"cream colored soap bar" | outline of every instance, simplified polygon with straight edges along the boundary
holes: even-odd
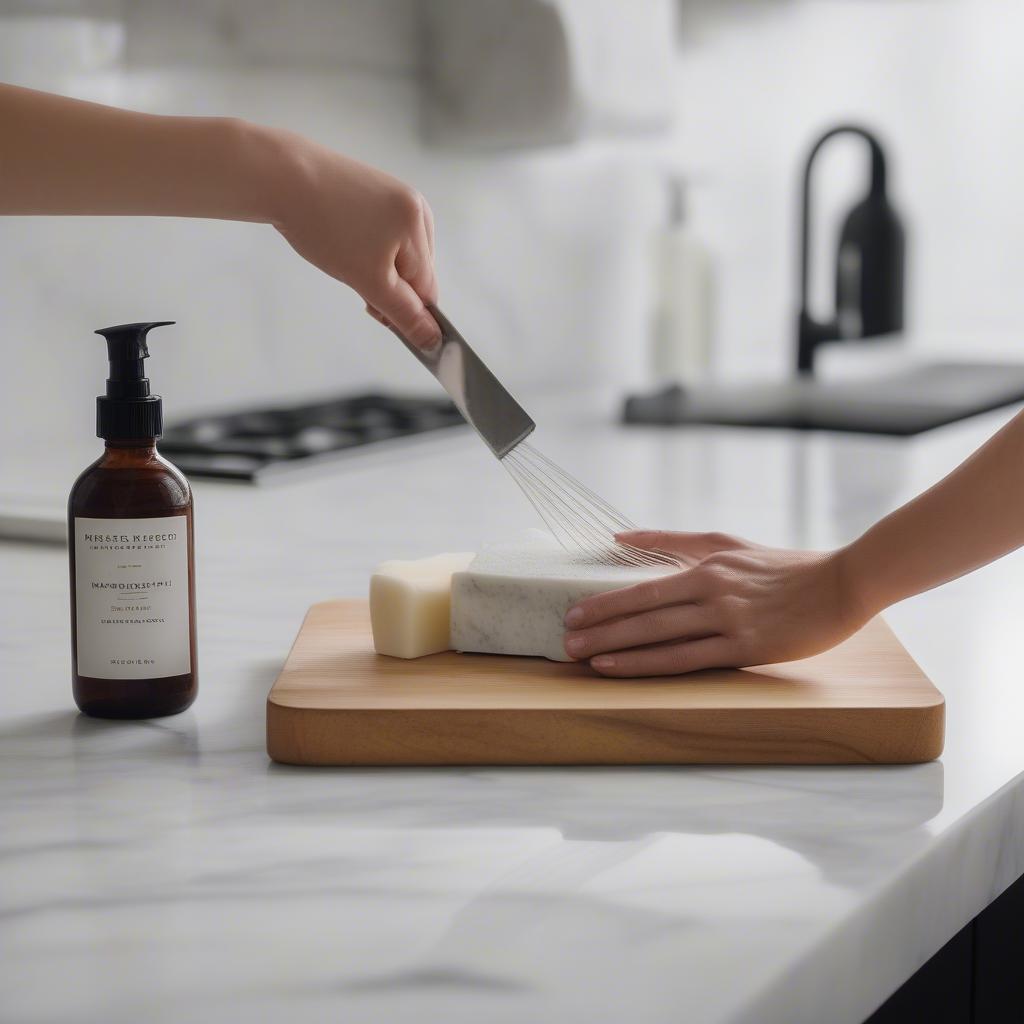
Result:
[[[484,549],[465,570],[456,572],[452,579],[451,604],[451,642],[456,651],[536,656],[556,661],[570,661],[564,650],[564,617],[569,607],[585,597],[679,571],[675,566],[629,567],[594,563],[565,552],[549,534],[534,530],[521,543],[496,545]]]
[[[372,575],[370,585],[370,615],[375,649],[379,654],[411,659],[451,649],[450,634],[450,598],[452,573],[467,568],[474,557],[474,553],[446,553],[424,559],[404,561],[394,560],[382,563]]]

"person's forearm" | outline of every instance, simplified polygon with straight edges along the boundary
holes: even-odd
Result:
[[[168,216],[270,223],[297,253],[329,275],[351,287],[363,298],[368,312],[413,345],[432,346],[439,339],[439,327],[426,306],[438,301],[434,264],[434,224],[429,207],[421,195],[393,176],[292,132],[259,126],[234,118],[173,117],[137,113],[0,84],[0,215],[113,215]]]
[[[841,553],[851,591],[869,613],[874,613],[902,599],[947,582],[1024,545],[1024,413],[1020,414],[943,480],[869,529],[866,533]]]
[[[128,111],[0,84],[0,126],[3,142],[0,158],[0,214],[87,215],[155,215],[272,222],[276,147],[271,132],[235,119],[161,116]]]

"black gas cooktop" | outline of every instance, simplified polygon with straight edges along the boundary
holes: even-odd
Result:
[[[379,393],[365,393],[300,405],[268,407],[197,417],[168,426],[159,447],[187,476],[252,482],[286,469],[308,465],[348,452],[465,423],[454,404],[443,398],[405,397]]]

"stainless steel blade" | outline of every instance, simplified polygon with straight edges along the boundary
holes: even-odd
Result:
[[[461,335],[437,307],[429,307],[441,329],[441,340],[430,349],[423,349],[407,341],[398,330],[391,328],[409,350],[439,381],[467,421],[478,433],[498,459],[503,458],[535,429],[535,423],[477,355]]]

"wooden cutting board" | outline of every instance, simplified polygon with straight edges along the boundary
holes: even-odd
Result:
[[[603,680],[585,665],[507,656],[445,653],[414,660],[393,659],[374,653],[366,601],[342,600],[316,604],[309,611],[283,669],[267,697],[267,748],[274,761],[305,765],[638,764],[741,763],[778,764],[903,763],[933,760],[942,752],[945,701],[880,618],[831,651],[799,662],[744,670],[710,670],[683,676],[630,680]]]

